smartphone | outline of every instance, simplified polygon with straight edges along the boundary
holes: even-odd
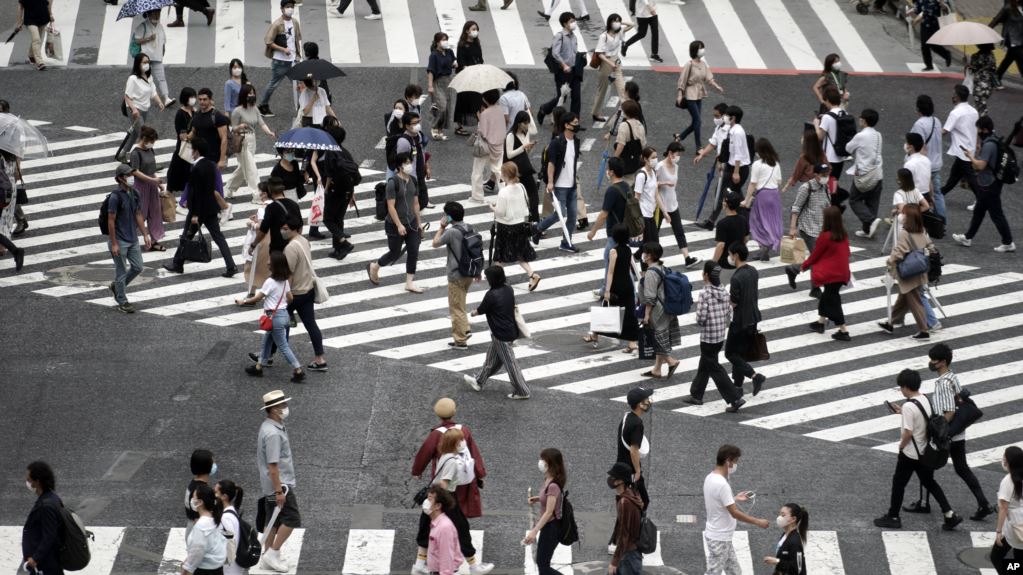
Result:
[[[896,411],[893,405],[892,405],[890,401],[886,400],[885,399],[884,404],[892,414],[896,413]]]
[[[964,146],[961,146],[960,144],[959,148],[963,151],[965,152],[969,150]]]

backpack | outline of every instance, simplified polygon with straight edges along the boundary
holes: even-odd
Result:
[[[845,157],[850,155],[846,150],[846,146],[857,133],[857,128],[856,119],[851,115],[843,111],[839,113],[828,112],[827,115],[831,116],[836,122],[836,136],[833,142],[829,134],[825,133],[827,138],[831,144],[836,154],[840,157]]]
[[[362,177],[358,166],[355,162],[350,153],[344,150],[340,152],[332,151],[327,152],[325,158],[325,162],[327,170],[327,175],[336,182],[340,183],[342,188],[355,187],[361,183]]]
[[[928,284],[937,284],[941,278],[942,272],[942,255],[936,250],[932,250],[928,256],[929,260],[928,277]]]
[[[57,510],[61,520],[61,524],[59,540],[58,559],[63,570],[68,571],[78,571],[86,568],[89,564],[91,557],[89,546],[89,539],[95,540],[93,533],[87,530],[78,515],[73,511],[67,508],[61,503]],[[56,503],[51,505],[56,507]]]
[[[996,165],[992,167],[992,171],[996,179],[1004,185],[1011,185],[1016,183],[1019,177],[1020,170],[1014,151],[1000,138],[993,138],[997,145],[997,156]]]
[[[561,508],[561,517],[558,529],[558,543],[562,545],[572,545],[580,540],[578,528],[574,515],[574,510],[572,505],[567,498],[568,490],[562,492],[561,500],[560,504]]]
[[[238,520],[239,526],[238,533],[234,535],[236,550],[233,560],[234,564],[243,568],[249,568],[255,566],[259,561],[261,556],[262,546],[259,540],[259,532],[251,525],[242,519],[235,510],[229,510],[225,513],[232,513]],[[230,554],[228,559],[231,559]]]
[[[921,464],[935,470],[939,469],[946,465],[950,455],[950,445],[949,424],[943,414],[933,412],[933,406],[927,397],[932,412],[929,417],[921,404],[915,399],[909,399],[926,418],[926,433],[927,441],[922,454],[914,439],[912,440]]]
[[[657,547],[658,534],[656,525],[650,520],[644,511],[641,516],[640,532],[636,544],[636,550],[643,554],[650,554],[655,552]]]
[[[622,190],[622,186],[615,186],[625,201],[624,220],[619,221],[619,223],[625,223],[628,228],[630,238],[641,236],[645,228],[645,222],[641,210],[639,200],[635,195]],[[615,216],[617,220],[617,214]]]
[[[102,235],[109,235],[108,220],[110,199],[113,192],[107,194],[100,207],[100,211],[98,217],[98,223],[99,229]],[[115,215],[115,221],[116,219],[116,213]]]
[[[481,276],[484,266],[484,243],[482,235],[476,231],[469,225],[463,224],[453,226],[462,233],[462,246],[461,255],[458,262],[457,272],[464,277],[477,278]],[[449,251],[454,252],[451,246],[447,246]]]
[[[386,219],[388,214],[386,199],[386,181],[381,181],[376,184],[374,188],[375,200],[375,219],[382,221]]]
[[[539,181],[546,183],[547,181],[547,165],[549,161],[548,154],[550,143],[550,141],[547,146],[544,147],[541,153],[540,164],[541,168],[538,172]]]
[[[454,459],[456,467],[458,471],[456,481],[459,486],[464,485],[468,485],[475,482],[475,461],[466,445],[465,449],[458,453]]]
[[[722,143],[721,147],[721,151],[718,156],[717,161],[724,164],[729,164],[730,152],[729,148],[730,146],[730,138],[726,138]],[[752,133],[746,132],[747,149],[751,158],[754,156],[753,152],[755,148],[755,139]]]
[[[663,271],[656,268],[651,268],[660,276],[664,289],[664,299],[662,303],[666,314],[674,316],[678,316],[689,312],[693,302],[691,294],[692,289],[688,277],[665,267]]]
[[[621,155],[621,159],[624,165],[624,174],[634,174],[640,169],[641,165],[642,144],[639,139],[634,137],[632,126],[628,121],[624,122],[629,129],[629,138],[624,145]]]

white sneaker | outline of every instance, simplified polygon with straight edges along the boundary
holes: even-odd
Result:
[[[287,573],[289,569],[288,565],[280,555],[279,552],[275,552],[271,550],[264,554],[263,554],[261,562],[265,568],[271,571],[282,573]]]
[[[854,234],[858,237],[864,238],[868,238],[871,236],[866,232],[862,230],[856,230]]]
[[[616,545],[614,544],[609,544],[608,547],[608,555],[614,555],[614,554],[616,550]]]
[[[943,325],[938,320],[936,323],[931,326],[927,329],[931,332],[936,331],[943,329]]]
[[[952,237],[954,241],[963,246],[968,247],[972,246],[972,239],[966,238],[964,234],[953,234]]]
[[[1016,252],[1016,247],[1013,241],[1012,243],[1005,245],[1000,245],[994,248],[994,251],[1003,253],[1010,252]]]
[[[490,563],[482,563],[482,562],[470,566],[470,571],[471,575],[485,575],[490,572],[494,569],[494,565]]]
[[[382,19],[382,15],[380,14],[370,14],[365,17],[365,20],[380,20]]]
[[[481,387],[478,383],[475,378],[469,375],[464,374],[463,379],[467,385],[469,385],[473,390],[477,392],[481,391]]]
[[[425,563],[420,563],[417,561],[413,566],[410,572],[413,575],[430,575],[430,572]]]
[[[868,236],[869,238],[873,238],[878,228],[883,221],[879,218],[875,218],[871,224],[869,229]]]
[[[976,204],[977,203],[975,203],[968,205],[966,208],[967,211],[974,211]]]

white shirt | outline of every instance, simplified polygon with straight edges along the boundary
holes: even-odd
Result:
[[[136,27],[133,33],[136,39],[145,39],[155,34],[155,39],[151,41],[139,45],[142,53],[148,56],[151,62],[162,62],[164,54],[166,40],[165,31],[162,25],[158,24],[155,25],[150,21],[144,18],[141,23]]]
[[[508,117],[506,124],[506,130],[510,131],[513,123],[518,112],[528,110],[530,104],[526,94],[518,90],[511,90],[503,93],[498,102],[499,106],[502,108],[503,114]]]
[[[321,87],[316,87],[316,93],[320,96],[312,107],[309,115],[312,119],[313,125],[321,125],[327,114],[326,109],[330,102],[325,90]],[[299,99],[299,107],[303,110],[313,98],[313,94],[311,90],[307,88],[301,92]]]
[[[835,107],[830,110],[828,114],[822,115],[820,121],[820,127],[825,133],[825,137],[822,143],[827,159],[829,163],[836,163],[844,161],[845,158],[838,156],[834,148],[833,143],[837,138],[837,120],[829,114],[831,113],[841,115],[847,113],[840,107]]]
[[[654,9],[655,0],[640,0],[636,3],[635,18],[649,18],[653,16],[651,9]]]
[[[758,160],[753,163],[751,170],[750,180],[753,184],[755,190],[764,189],[778,189],[782,176],[781,168],[779,163],[772,167],[762,160]]]
[[[656,173],[656,178],[658,182],[670,182],[670,184],[659,184],[658,186],[665,209],[670,213],[678,210],[677,186],[678,170],[679,166],[677,161],[673,169],[668,168],[667,160],[662,160],[657,164]]]
[[[749,150],[745,131],[741,124],[735,124],[728,130],[729,146],[729,157],[728,164],[734,166],[738,160],[741,166],[745,166],[750,164],[750,150]]]
[[[1008,502],[1007,518],[1002,531],[1005,542],[1015,549],[1023,549],[1023,541],[1019,541],[1014,535],[1012,530],[1009,525],[1023,523],[1023,500],[1013,497],[1014,487],[1010,475],[1007,473],[1001,482],[997,493],[999,501],[1004,501]]]
[[[908,400],[903,403],[901,412],[902,418],[901,428],[911,430],[914,441],[908,442],[902,453],[914,461],[919,459],[917,449],[921,455],[927,446],[926,428],[927,420],[931,414],[931,409],[927,398],[922,395],[912,398],[920,404],[927,416],[923,415],[917,405]]]
[[[977,110],[967,103],[963,102],[955,106],[949,114],[942,129],[948,131],[951,139],[947,154],[965,161],[969,161],[965,153],[960,147],[964,147],[972,153],[975,152],[976,146],[977,133],[975,124],[979,116]]]
[[[575,170],[573,169],[576,159],[576,141],[573,137],[572,139],[566,139],[566,146],[563,166],[554,185],[555,187],[566,188],[574,188],[576,184],[574,177]]]
[[[928,157],[920,153],[914,153],[906,157],[904,164],[904,168],[912,172],[915,187],[923,194],[930,193],[932,164]]]
[[[927,150],[927,155],[931,163],[932,170],[936,171],[941,169],[943,164],[941,148],[942,140],[942,126],[940,121],[932,116],[921,116],[916,121],[910,131],[920,135],[924,140],[924,145]]]
[[[635,177],[634,192],[639,194],[639,201],[641,212],[644,218],[652,218],[656,207],[656,197],[657,185],[656,172],[652,177],[647,171],[647,169],[641,169],[636,172]]]
[[[296,50],[295,42],[294,25],[291,20],[284,20],[284,33],[286,37],[286,46],[290,51],[290,55],[283,51],[279,50],[274,51],[273,59],[281,61],[294,62]]]
[[[618,59],[622,42],[622,35],[621,31],[613,34],[606,31],[600,34],[595,51],[597,53],[603,53],[609,60],[614,61]]]
[[[495,218],[497,222],[506,225],[511,225],[520,224],[527,221],[529,216],[528,201],[525,188],[520,182],[516,184],[504,186],[499,191],[495,208]]]
[[[908,204],[917,205],[924,199],[922,193],[917,189],[915,189],[908,191],[897,189],[894,194],[893,199],[893,206],[905,205]]]
[[[155,91],[155,86],[147,79],[138,77],[132,74],[126,82],[125,91],[125,95],[129,97],[137,109],[141,111],[149,111]]]
[[[709,540],[731,542],[737,523],[736,519],[728,512],[727,507],[735,503],[730,485],[726,478],[712,471],[705,479],[703,489],[706,511],[706,524],[704,532],[705,538]]]
[[[858,132],[846,145],[846,151],[853,155],[854,161],[852,168],[854,175],[862,175],[882,166],[881,150],[882,146],[882,135],[871,127],[866,127]]]
[[[264,311],[271,311],[277,308],[282,310],[286,307],[286,295],[290,290],[290,283],[287,281],[279,281],[272,278],[267,278],[259,291],[264,294],[263,307]],[[280,298],[285,298],[279,305]]]
[[[724,141],[728,138],[729,126],[722,121],[721,125],[716,126],[714,132],[710,138],[709,143],[715,146],[719,155],[720,155]]]
[[[225,533],[229,532],[233,534],[233,541],[237,550],[237,545],[240,538],[239,530],[240,530],[238,518],[234,514],[228,513],[228,509],[237,513],[237,511],[233,506],[229,506],[225,508],[221,518],[221,528]],[[242,575],[246,570],[234,563],[235,557],[228,557],[229,563],[223,566],[224,575]]]

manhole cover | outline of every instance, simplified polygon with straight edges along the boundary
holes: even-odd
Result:
[[[114,274],[113,263],[76,265],[54,268],[44,273],[47,279],[53,283],[61,285],[99,288],[107,285],[113,280]],[[132,282],[132,286],[148,283],[156,279],[158,273],[154,269],[143,267],[143,271]]]
[[[582,339],[586,332],[569,330],[554,330],[533,336],[532,345],[546,350],[579,353],[599,353],[609,351],[625,345],[619,340],[607,337],[600,337],[595,348],[593,343],[586,343]]]
[[[992,563],[989,554],[989,549],[981,547],[973,547],[962,550],[958,555],[958,559],[964,564],[970,567],[978,569],[985,568],[992,568]]]

